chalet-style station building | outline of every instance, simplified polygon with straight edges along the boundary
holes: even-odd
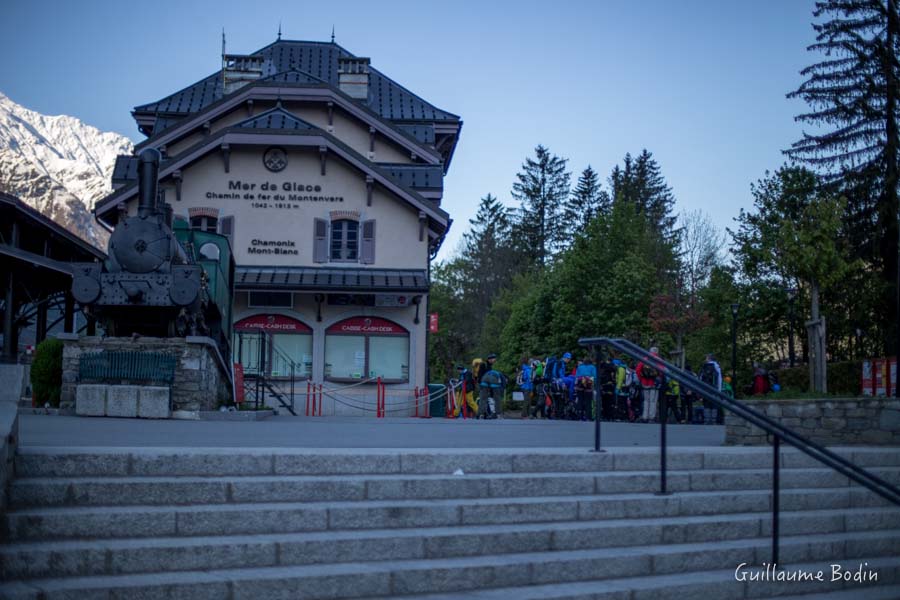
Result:
[[[302,376],[337,388],[379,375],[394,390],[425,386],[429,265],[452,223],[441,206],[444,176],[451,162],[462,124],[460,117],[434,106],[335,43],[279,40],[250,55],[223,55],[223,68],[180,91],[134,109],[133,116],[146,138],[134,152],[151,146],[161,151],[160,186],[175,215],[195,227],[229,236],[236,264],[233,310],[236,331],[268,330],[273,345],[302,367]],[[113,227],[121,214],[137,212],[137,157],[119,156],[113,176],[114,191],[97,205],[96,218]],[[259,350],[245,336],[239,353],[235,347],[235,361],[252,363]],[[325,400],[325,412],[342,415],[354,410]],[[280,376],[279,352],[266,368],[274,376]]]

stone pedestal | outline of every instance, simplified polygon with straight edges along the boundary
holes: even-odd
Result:
[[[212,339],[204,337],[172,338],[107,338],[96,336],[79,336],[72,334],[58,334],[58,338],[64,342],[61,408],[76,407],[76,414],[155,418],[168,418],[173,410],[204,411],[216,410],[222,403],[231,403],[232,393],[231,376],[227,361],[229,357],[223,358]],[[171,387],[131,381],[83,382],[79,380],[80,357],[86,354],[104,351],[151,352],[173,355],[178,358]]]

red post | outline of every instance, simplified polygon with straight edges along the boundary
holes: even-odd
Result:
[[[381,377],[378,377],[376,382],[377,390],[377,401],[376,414],[377,418],[384,418],[384,413],[383,400],[384,402],[383,393],[382,382]]]
[[[319,397],[318,416],[322,416],[323,393],[323,384],[319,384]]]
[[[305,414],[307,417],[310,416],[310,399],[311,383],[308,379],[307,383],[306,400],[306,409]]]
[[[315,386],[313,386],[312,395],[312,416],[316,416],[316,403],[317,399]]]

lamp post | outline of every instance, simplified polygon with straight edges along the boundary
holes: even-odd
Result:
[[[795,366],[796,355],[795,354],[795,341],[794,337],[795,319],[795,311],[794,313],[795,301],[799,291],[795,288],[791,288],[787,290],[789,305],[789,338],[788,342],[789,362],[791,369]]]
[[[740,303],[731,303],[732,321],[732,389],[737,389],[736,372],[736,366],[737,358],[736,345],[737,339],[736,335],[737,319],[738,312],[740,307]]]

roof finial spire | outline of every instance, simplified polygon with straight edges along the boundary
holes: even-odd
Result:
[[[332,28],[331,39],[331,43],[335,43],[335,29],[334,24]]]
[[[225,30],[223,26],[222,31],[222,53],[223,57],[225,56],[226,52],[226,41]]]
[[[280,40],[281,40],[282,34],[281,26],[281,22],[280,20],[278,26],[278,30],[277,39]]]

